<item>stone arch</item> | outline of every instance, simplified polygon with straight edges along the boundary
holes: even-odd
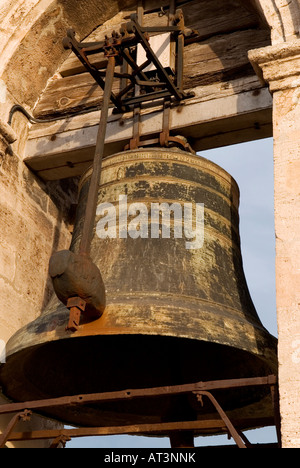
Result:
[[[81,2],[75,2],[71,0],[20,0],[8,1],[1,7],[0,16],[5,22],[5,33],[0,31],[0,39],[3,44],[0,71],[0,76],[16,102],[32,107],[45,86],[48,79],[53,76],[57,69],[69,53],[63,49],[62,40],[68,28],[74,28],[80,39],[85,37],[98,26],[117,13],[122,9],[126,9],[131,4],[135,4],[134,0],[104,0],[100,2],[95,0],[88,0]]]
[[[136,3],[135,0],[88,0],[77,2],[70,0],[6,0],[0,11],[3,32],[0,32],[0,38],[2,43],[0,72],[8,90],[13,96],[15,101],[32,107],[38,98],[50,77],[54,75],[59,66],[65,59],[68,53],[63,50],[61,42],[67,28],[74,28],[81,39],[85,38],[97,26],[127,7]],[[272,32],[272,43],[278,43],[297,38],[299,33],[300,9],[300,0],[247,0],[247,5],[258,12],[262,18],[269,26]],[[238,0],[244,4],[246,0]]]
[[[62,46],[61,42],[67,28],[73,27],[81,39],[88,35],[94,28],[131,4],[135,4],[134,0],[2,0],[0,11],[1,28],[0,33],[0,109],[3,120],[7,116],[11,103],[19,103],[32,107],[45,87],[48,79],[54,74],[67,55]],[[299,121],[298,89],[285,89],[288,84],[285,79],[281,84],[282,88],[275,98],[277,100],[274,107],[276,112],[274,119],[277,139],[275,153],[275,168],[277,172],[277,200],[276,205],[278,249],[278,271],[279,279],[284,276],[285,281],[278,295],[282,324],[282,357],[285,345],[288,356],[291,328],[300,333],[299,322],[296,323],[299,288],[295,287],[296,281],[295,260],[299,251],[298,232],[299,209],[296,205],[298,188],[299,150],[297,125]],[[7,218],[14,220],[16,216],[15,203],[17,186],[20,192],[19,200],[23,203],[19,208],[20,226],[34,224],[36,232],[43,231],[52,234],[49,218],[56,215],[56,205],[51,204],[31,174],[20,175],[25,166],[18,163],[17,158],[7,158],[4,164],[13,166],[7,172],[11,171],[13,177],[1,177],[3,197],[7,202],[9,193],[13,201],[9,211],[5,206]],[[236,0],[237,8],[240,1],[254,8],[272,31],[272,43],[277,45],[299,39],[300,9],[300,0]],[[293,419],[297,413],[294,409],[293,394],[288,398],[288,391],[291,386],[291,375],[299,381],[297,368],[292,370],[287,366],[283,373],[282,392],[286,401],[282,401],[283,414],[290,418],[292,430],[290,436],[292,441],[296,440],[294,427],[299,427],[299,421]],[[10,133],[10,129],[0,121],[0,157],[6,156],[7,146],[17,137]],[[12,310],[11,316],[24,310],[24,299],[29,293],[22,289],[23,296],[12,295],[6,311]],[[268,51],[269,55],[266,60],[272,61],[282,58],[280,47]],[[298,44],[292,44],[291,56],[297,63],[293,70],[299,70]],[[9,293],[11,285],[7,282],[2,290],[5,298]],[[25,197],[21,188],[25,185],[30,188],[30,194]],[[299,86],[298,76],[295,75],[291,87]],[[11,247],[13,254],[20,243],[18,238],[17,243]],[[49,205],[52,211],[45,214],[42,210]],[[37,299],[34,308],[31,302],[32,314],[36,312]],[[11,224],[11,231],[7,231],[7,236],[14,230],[15,224]],[[41,211],[43,215],[44,227],[41,220]],[[283,63],[278,60],[277,68]],[[13,264],[8,263],[7,271]],[[14,330],[10,328],[6,333],[10,333]],[[23,133],[18,129],[18,136]]]
[[[261,16],[262,20],[268,24],[271,30],[272,39],[272,43],[275,44],[295,39],[299,37],[300,17],[300,0],[250,0],[250,6],[258,11]]]

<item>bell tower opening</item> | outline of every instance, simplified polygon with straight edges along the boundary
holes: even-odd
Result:
[[[270,30],[255,9],[243,6],[243,2],[209,2],[204,1],[169,2],[162,6],[146,1],[137,5],[127,4],[88,34],[83,34],[78,20],[78,31],[69,29],[62,45],[73,51],[49,82],[30,113],[20,103],[13,106],[8,118],[11,126],[21,114],[31,123],[24,162],[37,178],[48,184],[58,180],[79,182],[79,199],[70,249],[51,262],[50,271],[55,294],[41,315],[14,334],[7,346],[7,361],[0,372],[4,393],[17,401],[63,397],[67,394],[85,394],[184,385],[197,381],[253,378],[277,373],[276,340],[263,325],[252,301],[244,274],[239,231],[239,189],[231,174],[202,155],[206,150],[272,137],[272,100],[266,85],[258,79],[248,58],[248,50],[271,45]],[[189,422],[212,417],[216,408],[211,400],[206,411],[190,397],[166,399],[161,395],[151,409],[141,397],[139,402],[97,403],[88,406],[40,411],[67,423],[92,426],[143,423]],[[244,429],[273,418],[271,395],[260,388],[256,391],[245,389],[225,392],[220,401],[232,418],[242,415]],[[193,208],[204,205],[203,219],[204,235],[199,247],[193,235],[197,226]],[[144,219],[144,213],[153,213],[155,204],[160,206],[156,224]],[[119,216],[111,217],[112,210],[101,213],[98,206],[114,209]],[[120,217],[120,197],[129,202]],[[96,230],[105,215],[104,234]],[[60,375],[60,386],[56,385],[55,375]],[[167,206],[167,217],[161,212]]]

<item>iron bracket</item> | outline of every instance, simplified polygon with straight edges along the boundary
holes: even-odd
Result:
[[[110,99],[114,105],[114,113],[122,113],[131,111],[133,107],[145,102],[169,99],[179,103],[183,100],[194,96],[193,92],[187,93],[183,91],[183,71],[184,27],[184,18],[181,10],[177,10],[170,25],[163,27],[142,27],[136,14],[131,15],[131,21],[123,25],[118,32],[114,31],[111,37],[106,37],[105,41],[86,43],[76,41],[74,30],[68,30],[67,37],[63,39],[63,44],[66,49],[71,49],[75,54],[100,87],[104,90],[105,83],[101,69],[92,65],[88,58],[91,54],[104,53],[105,57],[115,56],[117,64],[122,64],[124,59],[132,69],[132,73],[114,73],[115,78],[130,81],[117,95],[111,91]],[[177,69],[175,78],[169,75],[152,49],[149,40],[149,34],[155,32],[171,32],[177,42]],[[138,43],[144,48],[147,59],[140,67],[136,62],[135,53]],[[148,77],[144,70],[151,62],[154,66],[158,77],[153,80]],[[142,88],[143,92],[135,95],[135,86]],[[106,67],[106,60],[101,66]]]
[[[199,402],[200,400],[200,402],[203,407],[203,401],[202,397],[205,396],[211,401],[221,418],[225,424],[228,430],[228,432],[232,437],[239,448],[247,448],[247,447],[242,438],[238,432],[235,428],[230,420],[213,395],[210,392],[206,391],[203,391],[199,392],[194,392],[196,395]]]
[[[80,318],[82,313],[85,311],[86,303],[84,300],[79,297],[72,297],[68,299],[67,304],[67,308],[68,308],[70,312],[68,325],[66,327],[66,331],[70,331],[73,332],[77,331],[80,323]]]
[[[253,448],[242,432],[243,428],[248,426],[244,420],[242,424],[237,421],[231,421],[210,391],[214,390],[231,389],[252,386],[270,386],[272,394],[278,394],[278,379],[274,374],[264,377],[249,378],[201,382],[175,386],[128,390],[94,394],[85,394],[55,398],[46,400],[29,401],[21,403],[11,403],[0,406],[0,415],[18,412],[13,418],[0,438],[0,448],[4,447],[8,440],[14,441],[48,439],[53,439],[52,448],[57,447],[74,437],[127,434],[161,433],[167,435],[182,431],[198,431],[204,424],[206,428],[222,430],[226,429],[239,448]],[[43,430],[30,432],[12,433],[17,422],[21,419],[27,419],[32,415],[31,410],[40,411],[53,407],[81,405],[107,401],[110,402],[144,397],[149,398],[159,396],[186,394],[195,394],[201,404],[203,396],[207,397],[214,406],[221,419],[221,424],[214,420],[183,421],[167,423],[145,424],[140,424],[129,426],[99,427],[56,430]],[[280,432],[280,419],[279,408],[275,400],[273,422],[264,423],[259,419],[250,421],[257,427],[261,427],[269,425],[276,425],[278,436]],[[281,440],[279,435],[277,447],[281,449]]]
[[[4,448],[8,440],[16,425],[19,421],[30,421],[32,414],[32,412],[26,409],[16,414],[15,414],[6,428],[6,430],[1,434],[0,435],[0,448]]]

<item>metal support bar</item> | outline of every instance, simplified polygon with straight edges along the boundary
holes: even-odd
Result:
[[[177,50],[177,86],[181,93],[182,91],[183,93],[183,71],[184,65],[183,61],[184,53],[184,38],[183,34],[178,35]]]
[[[72,49],[72,50],[94,79],[99,85],[103,89],[105,89],[105,83],[96,67],[92,66],[88,60],[84,50],[79,47],[80,44],[76,41],[74,31],[70,30],[69,29],[67,37],[63,40],[63,44],[66,49]],[[111,90],[110,95],[110,99],[113,103],[119,110],[121,112],[125,112],[129,110],[129,109],[123,106],[121,102]]]
[[[163,127],[162,131],[160,135],[160,142],[161,146],[168,146],[170,134],[170,101],[165,100],[164,104],[163,115]]]
[[[172,81],[169,76],[152,49],[149,43],[145,37],[135,17],[132,17],[134,25],[134,31],[146,53],[147,58],[151,60],[154,64],[157,69],[157,72],[160,79],[165,82],[168,90],[169,90],[170,94],[175,96],[175,97],[179,102],[183,98],[183,94],[178,90]]]
[[[252,448],[252,444],[250,443],[248,439],[243,432],[239,429],[235,427],[236,430],[239,435],[244,442],[246,446],[246,448]]]
[[[141,1],[136,14],[130,16],[132,21],[122,26],[119,32],[113,32],[111,38],[106,37],[105,41],[92,43],[77,43],[74,30],[68,30],[67,36],[63,41],[64,47],[72,50],[101,88],[105,90],[105,83],[102,77],[104,72],[91,64],[87,56],[97,53],[103,53],[108,57],[114,55],[121,65],[124,59],[132,70],[131,74],[117,73],[113,75],[122,81],[121,91],[116,95],[111,89],[110,98],[115,107],[114,112],[122,113],[130,111],[134,107],[144,102],[165,99],[169,99],[177,102],[195,96],[192,92],[186,94],[183,90],[183,76],[184,32],[184,18],[181,10],[176,10],[176,1],[172,0],[170,7],[168,26],[143,27],[143,16],[144,12]],[[177,41],[177,75],[175,80],[169,75],[152,49],[149,40],[149,34],[155,32],[171,32]],[[147,61],[139,67],[135,58],[131,52],[131,48],[136,48],[140,43],[146,53]],[[156,69],[157,77],[156,81],[151,81],[143,70],[152,63]],[[144,94],[133,96],[129,95],[135,85],[144,87],[148,92]],[[125,80],[131,82],[125,85]],[[102,65],[107,63],[103,60]]]
[[[220,418],[216,420],[208,420],[184,421],[165,423],[144,424],[101,427],[86,427],[67,429],[61,429],[39,430],[31,432],[17,432],[13,433],[9,436],[9,440],[16,442],[28,440],[29,441],[38,440],[55,439],[63,436],[70,439],[81,437],[89,437],[113,435],[122,435],[155,434],[159,433],[163,436],[169,437],[178,432],[194,432],[209,431],[226,432],[227,428],[225,424]],[[234,426],[238,424],[238,421],[233,421]]]
[[[127,105],[135,105],[137,104],[155,100],[167,98],[171,98],[173,94],[169,92],[171,91],[165,90],[160,90],[162,91],[158,91],[145,94],[138,96],[133,97],[133,98],[124,99],[124,103]]]
[[[271,385],[270,386],[272,399],[274,411],[275,421],[276,431],[279,445],[280,449],[282,447],[281,428],[280,408],[279,405],[279,392],[278,385],[274,384],[273,384]]]
[[[89,190],[82,236],[80,244],[80,254],[89,255],[95,217],[96,213],[99,183],[101,171],[105,140],[107,122],[109,106],[111,97],[111,93],[115,66],[115,58],[112,56],[108,58],[108,66],[106,71],[106,75],[103,101],[101,113],[100,123],[98,131],[95,154],[94,156],[93,169]]]
[[[274,374],[266,377],[251,378],[214,381],[201,382],[176,386],[160,387],[141,389],[131,389],[120,391],[100,393],[75,395],[43,400],[15,403],[0,406],[0,414],[6,414],[24,410],[24,409],[39,410],[52,407],[57,407],[67,405],[77,405],[108,401],[124,400],[128,400],[136,398],[184,394],[185,393],[215,390],[238,388],[253,386],[277,385],[277,378]]]
[[[206,391],[200,391],[202,392],[197,392],[197,397],[202,396],[207,396],[214,406],[223,421],[226,426],[228,430],[228,431],[233,438],[239,448],[247,448],[245,444],[233,425],[229,419],[226,414],[217,401],[211,393]]]
[[[17,423],[21,420],[25,421],[29,421],[31,417],[32,413],[31,411],[25,410],[24,411],[19,413],[15,415],[14,416],[11,420],[3,434],[0,435],[0,448],[4,448],[4,447]]]
[[[134,150],[138,148],[140,143],[140,107],[135,106],[133,116],[133,137],[130,141],[129,144],[129,148],[130,150]]]
[[[49,448],[51,449],[55,448],[59,448],[61,445],[64,449],[66,444],[68,441],[71,441],[71,439],[69,436],[62,434],[60,435],[58,435],[52,442]]]
[[[230,421],[226,414],[209,390],[214,390],[238,388],[252,386],[263,386],[267,385],[273,387],[277,386],[277,376],[272,375],[265,377],[202,382],[177,386],[128,390],[117,392],[71,396],[53,399],[19,403],[14,403],[0,406],[0,414],[7,414],[26,409],[26,411],[15,416],[0,439],[2,446],[9,440],[15,441],[45,439],[55,439],[52,445],[55,447],[72,437],[98,436],[103,435],[160,433],[168,436],[179,431],[186,433],[193,431],[204,431],[208,430],[227,431],[232,436],[239,448],[246,448],[250,446],[240,430],[249,427],[254,422],[257,427],[262,426],[273,425],[276,415],[270,420],[238,420]],[[220,420],[206,420],[149,424],[140,424],[128,426],[120,426],[55,430],[46,430],[29,432],[11,433],[19,419],[31,415],[30,409],[38,411],[43,409],[68,405],[77,405],[90,403],[166,395],[174,395],[183,393],[195,393],[199,400],[203,395],[209,398],[221,418]]]
[[[147,76],[143,71],[143,69],[147,67],[151,62],[151,60],[148,60],[145,62],[140,66],[138,66],[132,57],[128,49],[124,49],[126,50],[121,50],[121,53],[123,57],[127,62],[130,67],[131,67],[133,71],[132,75],[134,76],[138,76],[141,80],[148,81],[148,77]]]
[[[72,297],[68,299],[67,303],[67,307],[70,311],[69,320],[66,330],[69,331],[73,332],[77,331],[79,326],[80,322],[81,313],[85,311],[86,306],[86,302],[82,299],[79,297]]]

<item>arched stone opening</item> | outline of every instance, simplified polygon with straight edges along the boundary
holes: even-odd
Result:
[[[299,231],[299,206],[297,202],[299,182],[299,130],[296,123],[300,121],[298,108],[299,96],[299,0],[276,0],[236,0],[236,8],[243,4],[260,17],[260,30],[270,27],[272,48],[263,49],[267,44],[259,44],[253,48],[264,47],[260,51],[251,55],[251,60],[262,69],[265,83],[252,90],[251,103],[260,97],[270,83],[274,98],[275,160],[276,186],[275,191],[276,207],[278,290],[278,305],[280,328],[281,385],[283,428],[286,445],[296,445],[299,441],[299,428],[297,416],[297,384],[290,395],[291,379],[299,382],[298,351],[300,328],[298,321],[299,303],[299,243],[297,239]],[[47,186],[26,169],[22,161],[29,123],[20,115],[14,122],[15,135],[5,124],[1,124],[1,141],[2,173],[1,190],[3,195],[2,218],[7,223],[4,254],[6,262],[1,271],[1,280],[8,306],[7,313],[2,320],[7,337],[22,323],[36,315],[44,299],[33,290],[34,280],[32,276],[21,286],[20,274],[37,269],[46,280],[47,260],[54,245],[67,245],[69,237],[67,227],[62,221],[57,205],[53,199],[64,191],[59,185],[48,193]],[[62,40],[68,27],[74,28],[80,39],[87,37],[100,24],[117,14],[120,10],[133,7],[135,2],[111,1],[92,1],[76,2],[69,0],[8,0],[3,2],[0,12],[2,23],[0,37],[3,48],[1,52],[0,110],[5,123],[12,104],[19,103],[32,110],[45,90],[49,79],[53,77],[65,60],[68,54],[62,47]],[[28,253],[26,266],[22,258],[25,249],[19,237],[14,238],[12,233],[17,231],[23,235],[31,235],[26,228],[31,225],[32,239],[36,246],[42,246],[43,255],[37,262],[32,249]],[[240,118],[246,101],[239,96],[235,114]],[[14,152],[12,159],[9,147],[17,137],[17,143],[13,146]],[[226,86],[223,98],[229,103]],[[235,87],[230,97],[240,94]],[[48,140],[54,139],[55,132],[46,136]],[[23,317],[24,304],[29,312]],[[201,108],[207,110],[207,105],[202,103]],[[62,234],[62,238],[58,239],[58,229]],[[272,110],[271,102],[268,110]]]

